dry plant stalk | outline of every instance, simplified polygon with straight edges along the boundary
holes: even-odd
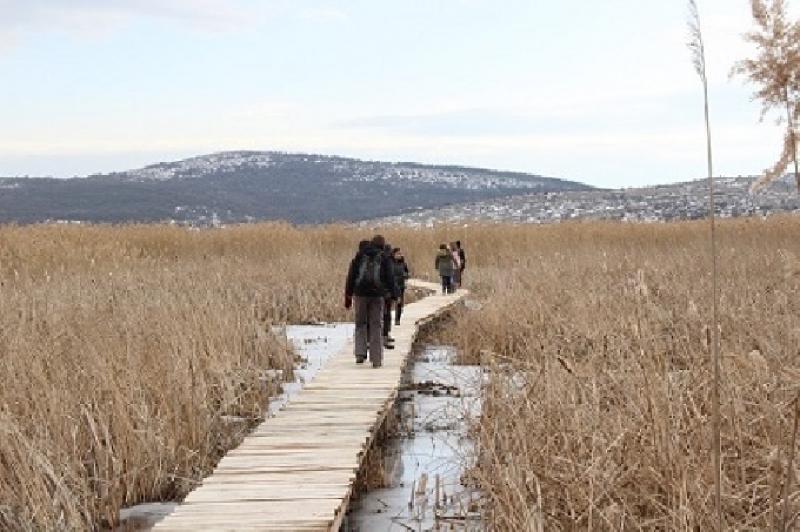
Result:
[[[713,442],[714,482],[714,503],[717,520],[715,529],[719,532],[723,529],[722,502],[720,411],[720,396],[719,323],[718,316],[717,257],[715,197],[713,174],[713,158],[710,119],[708,85],[705,50],[700,18],[696,0],[689,0],[689,22],[690,36],[689,47],[692,53],[693,64],[702,84],[704,105],[704,117],[706,140],[707,175],[709,195],[709,205],[708,212],[710,228],[711,297],[712,301],[711,322],[712,331],[713,396],[712,407]]]
[[[781,154],[778,160],[752,187],[752,192],[757,192],[784,175],[789,165],[793,163],[796,187],[800,193],[800,170],[798,166],[797,146],[800,138],[797,127],[800,119],[800,23],[789,20],[787,0],[750,0],[751,12],[756,28],[744,36],[745,40],[755,45],[758,50],[754,58],[737,61],[731,74],[740,75],[759,87],[753,96],[762,102],[761,121],[772,109],[780,112],[779,124],[785,122],[786,127]]]

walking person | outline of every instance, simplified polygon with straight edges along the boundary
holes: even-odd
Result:
[[[454,272],[452,280],[452,287],[453,291],[461,286],[461,267],[460,256],[455,242],[451,242],[449,248],[453,258],[454,264]]]
[[[365,251],[371,245],[372,241],[369,239],[365,239],[360,241],[358,247],[358,251],[359,253]],[[367,326],[367,330],[366,334],[367,340],[367,351],[369,348],[369,337],[370,339],[369,330],[369,326]]]
[[[383,326],[382,330],[383,344],[384,348],[389,349],[394,349],[394,338],[390,336],[392,322],[391,313],[393,300],[397,297],[397,293],[391,294],[387,293],[384,304],[383,313]],[[384,251],[389,260],[391,273],[394,280],[394,272],[392,246],[387,243],[384,247]],[[395,283],[395,291],[397,288],[396,281]]]
[[[395,303],[395,325],[400,325],[400,321],[404,302],[404,295],[406,288],[406,281],[409,277],[409,269],[403,253],[400,248],[393,248],[393,268],[395,280],[395,285],[398,291]]]
[[[452,279],[455,272],[455,265],[452,254],[449,250],[447,244],[441,244],[435,260],[435,268],[437,269],[441,279],[442,287],[442,294],[452,293]]]
[[[363,363],[368,357],[374,368],[382,367],[383,359],[383,343],[381,338],[383,323],[384,306],[388,295],[390,299],[396,294],[391,258],[385,252],[385,238],[377,234],[364,249],[360,249],[352,260],[348,270],[345,289],[345,308],[355,307],[355,327],[354,350],[357,364]]]
[[[460,240],[457,240],[455,243],[458,251],[459,261],[459,288],[463,282],[463,273],[465,269],[466,265],[466,256]]]

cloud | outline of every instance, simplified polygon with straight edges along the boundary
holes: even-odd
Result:
[[[333,128],[352,129],[368,129],[410,134],[433,135],[444,135],[458,137],[482,135],[509,136],[542,132],[553,133],[570,127],[574,128],[577,117],[573,115],[569,117],[549,114],[539,115],[526,113],[521,109],[500,108],[496,109],[485,108],[427,114],[407,115],[381,115],[357,117],[333,122]]]
[[[630,131],[645,132],[656,124],[658,128],[667,128],[692,122],[695,115],[691,94],[658,94],[643,96],[584,93],[573,93],[554,98],[532,99],[527,103],[513,101],[500,105],[469,107],[439,111],[424,109],[414,113],[354,116],[332,122],[331,127],[344,130],[371,130],[375,132],[428,135],[441,135],[453,137],[494,136],[501,138],[535,135],[588,134],[606,135]]]
[[[4,34],[0,32],[0,53],[13,49],[19,44],[19,39],[15,35],[11,34]]]
[[[294,117],[303,112],[303,107],[297,103],[289,101],[266,101],[244,106],[239,112],[242,117],[257,118],[283,118]]]
[[[321,23],[334,23],[346,21],[348,17],[346,13],[340,10],[333,8],[310,8],[304,9],[300,12],[300,18],[308,22]]]
[[[104,35],[136,19],[158,20],[202,31],[217,32],[234,31],[252,23],[259,9],[253,7],[245,8],[242,3],[231,0],[27,0],[0,0],[0,43],[18,41],[23,34],[29,32],[61,31],[82,36]]]

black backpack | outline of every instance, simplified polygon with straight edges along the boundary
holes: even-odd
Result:
[[[381,269],[384,261],[384,255],[382,251],[372,254],[363,253],[361,256],[355,281],[355,288],[360,291],[368,292],[378,294],[382,293],[384,289],[381,273]]]

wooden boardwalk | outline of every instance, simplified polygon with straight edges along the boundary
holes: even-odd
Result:
[[[404,307],[402,323],[392,329],[396,349],[384,351],[383,367],[376,369],[368,363],[357,365],[354,358],[352,340],[324,366],[311,381],[280,411],[260,424],[241,444],[222,459],[215,470],[168,516],[153,528],[157,531],[231,531],[235,530],[290,531],[338,531],[346,513],[357,472],[375,431],[380,425],[395,400],[404,368],[420,325],[436,317],[467,294],[464,290],[442,296],[439,284],[412,280],[408,284],[416,288],[430,289],[434,294]]]

